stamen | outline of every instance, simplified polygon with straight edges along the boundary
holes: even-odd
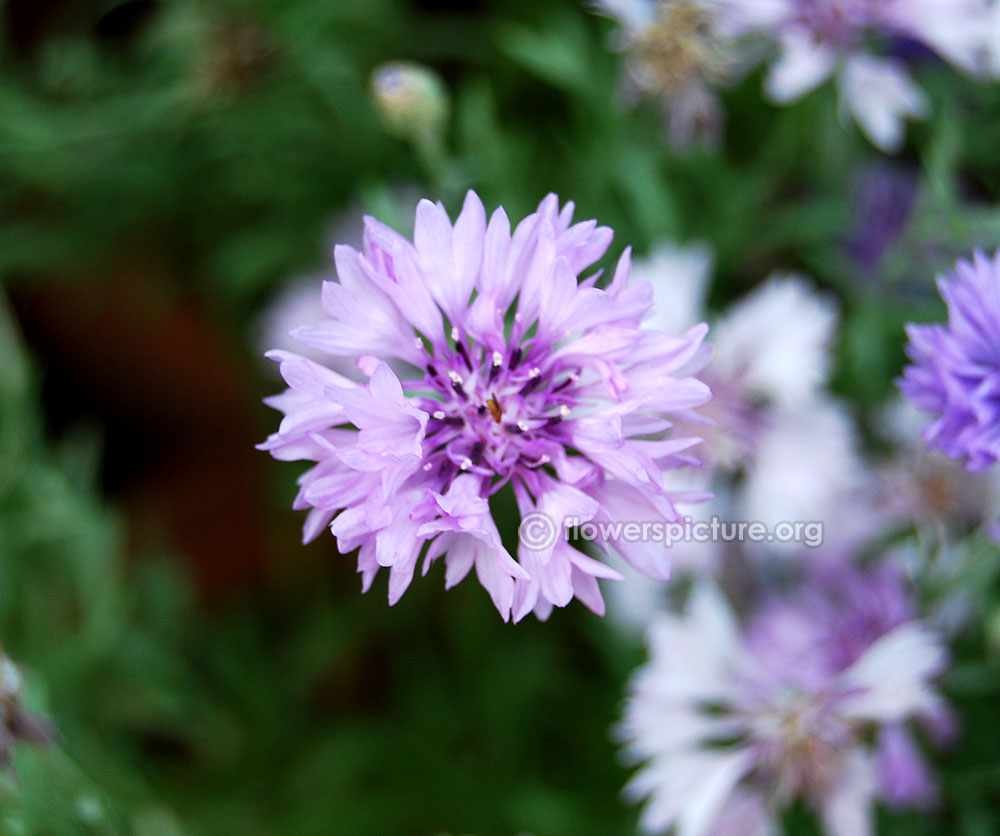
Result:
[[[529,394],[537,388],[541,382],[541,378],[537,377],[533,377],[519,390],[519,394],[523,396]]]
[[[453,342],[458,343],[460,340],[460,335],[459,331],[457,327],[453,326],[450,331],[450,335]]]
[[[471,372],[473,368],[473,364],[463,341],[456,342],[456,347],[467,367]]]
[[[446,413],[442,410],[436,410],[432,413],[432,417],[437,420],[442,420],[446,417]]]
[[[448,375],[454,390],[463,400],[467,400],[467,395],[463,387],[463,379],[456,371],[451,370]]]
[[[470,458],[466,457],[462,461],[460,465],[460,470],[467,471],[473,466],[473,462]]]
[[[566,404],[562,404],[559,409],[560,415],[563,418],[567,418],[570,414],[570,409]]]
[[[572,372],[565,380],[560,383],[552,390],[553,394],[558,392],[577,382],[579,380],[579,376]]]
[[[502,366],[503,362],[503,355],[498,351],[494,351],[492,355],[492,365],[498,368]]]

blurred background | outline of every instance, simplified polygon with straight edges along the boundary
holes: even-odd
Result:
[[[301,546],[301,514],[289,510],[300,465],[275,462],[253,449],[278,423],[260,400],[282,386],[263,353],[315,312],[320,277],[330,277],[334,242],[357,244],[366,212],[408,234],[418,198],[441,199],[453,214],[468,187],[520,219],[550,190],[615,230],[614,257],[629,243],[641,257],[662,241],[709,243],[715,260],[709,304],[716,311],[779,268],[807,273],[841,304],[832,388],[850,402],[868,445],[879,446],[872,424],[904,362],[902,323],[942,318],[932,276],[959,256],[1000,242],[1000,87],[968,80],[927,55],[914,58],[915,73],[934,104],[933,117],[911,126],[905,149],[887,158],[838,120],[835,93],[823,87],[791,108],[766,103],[758,69],[720,91],[727,124],[716,147],[671,148],[658,103],[629,101],[610,21],[578,2],[388,0],[0,0],[0,641],[27,677],[27,702],[56,723],[62,739],[49,749],[17,751],[17,774],[0,782],[0,834],[453,834],[579,836],[635,833],[636,811],[619,798],[628,774],[612,736],[628,674],[644,657],[640,636],[573,605],[543,623],[503,624],[481,588],[470,581],[445,594],[435,573],[389,609],[382,576],[364,597],[352,558],[338,555],[331,537]],[[958,661],[944,684],[970,734],[938,760],[946,801],[935,813],[881,815],[884,834],[1000,834],[999,591],[989,571],[977,590],[982,618],[956,640]],[[416,62],[403,93],[375,69],[394,61]],[[792,812],[790,833],[818,833],[810,817]]]

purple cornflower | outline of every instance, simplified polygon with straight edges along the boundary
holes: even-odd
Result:
[[[939,449],[952,458],[961,460],[969,471],[981,471],[1000,458],[1000,253],[999,249],[991,260],[977,250],[972,262],[958,260],[954,275],[939,278],[938,287],[948,307],[948,325],[907,325],[908,340],[907,353],[914,364],[906,367],[900,386],[905,396],[923,411],[933,414],[936,418],[924,429],[924,439],[928,446]]]
[[[512,231],[502,208],[488,220],[479,198],[470,191],[453,227],[442,205],[422,200],[417,209],[413,243],[369,217],[361,251],[341,245],[334,250],[339,282],[324,282],[322,300],[328,319],[293,331],[296,340],[335,357],[354,357],[369,381],[361,385],[292,352],[270,351],[290,389],[267,402],[286,413],[278,431],[260,446],[278,459],[316,462],[301,479],[295,508],[310,508],[303,537],[308,542],[329,525],[342,553],[356,549],[365,591],[380,567],[389,568],[389,602],[394,604],[408,587],[421,555],[424,572],[443,555],[447,588],[460,581],[473,567],[504,619],[519,620],[532,610],[541,618],[576,597],[600,615],[604,607],[596,578],[621,579],[619,573],[573,548],[566,540],[564,520],[677,519],[672,496],[664,487],[664,469],[692,462],[685,452],[699,439],[664,437],[674,418],[692,419],[691,410],[710,399],[709,387],[691,375],[707,358],[704,324],[677,338],[638,327],[653,302],[648,283],[628,283],[630,259],[626,249],[606,289],[596,287],[599,272],[579,282],[578,274],[606,253],[613,231],[592,221],[572,224],[572,202],[560,209],[554,194]],[[490,499],[509,484],[521,515],[551,528],[518,548],[517,561],[506,551],[491,512]],[[666,551],[652,555],[643,543],[610,542],[635,567],[659,580],[669,577]]]
[[[906,591],[891,570],[866,573],[843,567],[811,581],[801,592],[762,607],[742,632],[723,598],[713,586],[697,586],[684,615],[663,615],[649,630],[651,661],[635,675],[620,732],[630,757],[643,764],[626,789],[633,799],[649,799],[639,824],[647,834],[675,831],[689,836],[729,836],[774,833],[781,811],[797,799],[815,809],[828,836],[861,836],[872,833],[872,804],[877,798],[893,806],[922,806],[934,800],[936,789],[908,726],[917,719],[932,733],[947,723],[948,712],[932,683],[947,660],[938,638],[912,617]]]

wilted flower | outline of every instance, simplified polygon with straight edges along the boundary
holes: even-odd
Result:
[[[665,833],[672,827],[685,836],[773,832],[781,811],[796,800],[803,800],[818,813],[829,836],[863,836],[872,832],[871,807],[876,797],[894,805],[923,805],[934,799],[934,786],[906,722],[919,718],[931,730],[944,727],[948,714],[931,682],[945,668],[946,656],[936,637],[913,619],[902,587],[890,572],[861,573],[846,568],[805,588],[798,597],[765,606],[742,634],[728,606],[713,586],[697,586],[684,615],[663,615],[649,631],[651,661],[635,675],[620,732],[630,758],[644,764],[626,788],[632,799],[648,799],[640,823],[646,833]]]
[[[38,746],[45,746],[52,742],[56,735],[55,729],[48,721],[29,712],[22,703],[24,681],[21,672],[9,657],[0,648],[0,769],[10,768],[14,749],[20,743],[26,743]]]
[[[958,260],[954,274],[939,278],[938,287],[948,307],[948,325],[907,325],[907,353],[914,364],[906,367],[900,385],[904,395],[920,409],[933,415],[935,420],[923,430],[926,444],[962,461],[970,471],[980,471],[994,463],[1000,455],[1000,250],[990,259],[977,250],[972,262]]]
[[[707,0],[597,0],[594,7],[618,20],[622,27],[619,38],[620,48],[627,54],[627,81],[632,92],[660,99],[666,113],[668,134],[673,146],[682,149],[697,138],[710,144],[716,143],[722,135],[722,108],[710,86],[728,80],[734,67],[734,50],[715,26],[717,4]]]
[[[969,72],[979,72],[985,63],[990,6],[983,0],[779,0],[726,0],[728,21],[738,33],[760,32],[774,37],[780,45],[780,56],[771,68],[765,83],[769,98],[780,103],[794,101],[836,73],[843,109],[849,110],[868,139],[883,151],[897,151],[903,142],[903,118],[923,118],[927,109],[926,99],[898,59],[872,55],[865,46],[871,36],[908,39],[923,44],[953,64]]]
[[[446,556],[446,586],[453,586],[473,568],[503,617],[518,620],[532,610],[541,617],[576,596],[595,612],[604,612],[596,578],[619,578],[618,572],[574,549],[565,538],[564,520],[676,519],[672,495],[664,486],[664,471],[682,462],[698,438],[664,437],[673,416],[692,420],[691,410],[710,399],[709,388],[690,374],[705,361],[703,324],[678,337],[639,329],[653,298],[649,284],[629,284],[629,251],[624,252],[606,289],[596,288],[597,274],[580,282],[576,276],[605,253],[613,233],[593,221],[571,224],[573,204],[561,208],[552,194],[512,232],[502,208],[488,220],[479,198],[471,191],[453,227],[441,205],[423,201],[418,205],[413,243],[368,217],[362,251],[340,245],[334,251],[339,281],[323,283],[324,321],[296,330],[296,340],[334,356],[353,356],[370,380],[363,386],[292,352],[271,352],[290,388],[268,402],[285,413],[279,431],[260,446],[279,459],[316,462],[302,478],[295,508],[311,508],[304,531],[308,542],[329,524],[342,552],[359,549],[358,566],[366,590],[380,567],[390,568],[389,603],[404,594],[421,554],[425,571],[436,558]],[[490,499],[509,484],[522,516],[538,514],[554,531],[533,549],[521,542],[516,562],[505,549],[491,511]],[[609,542],[641,571],[662,580],[669,574],[666,552],[653,558],[636,543]],[[400,379],[386,363],[393,360],[410,365],[413,373]]]

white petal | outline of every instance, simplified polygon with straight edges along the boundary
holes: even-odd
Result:
[[[992,10],[987,0],[898,0],[890,6],[890,18],[887,22],[929,46],[941,56],[960,68],[972,73],[980,72],[989,46],[991,17],[996,11],[996,4]]]
[[[852,752],[843,767],[839,779],[828,796],[822,801],[821,814],[827,836],[870,836],[873,832],[872,812],[871,808],[876,786],[873,766],[869,759],[859,751]]]
[[[672,335],[680,335],[704,318],[704,305],[713,258],[711,250],[706,244],[679,245],[663,242],[655,248],[647,258],[635,261],[632,266],[630,282],[635,283],[647,281],[652,284],[654,295],[654,306],[650,314],[643,322],[644,327]]]
[[[678,819],[677,836],[704,836],[715,822],[723,806],[731,794],[736,784],[749,769],[752,759],[749,751],[737,751],[724,757],[718,758],[710,771],[705,772],[693,788],[687,799],[686,804]]]
[[[840,710],[845,716],[873,720],[879,722],[897,722],[919,713],[935,709],[938,703],[937,695],[930,685],[930,679],[941,673],[946,665],[946,654],[936,636],[917,623],[910,622],[899,626],[876,641],[842,674],[845,687],[854,692],[841,703]]]
[[[598,0],[594,4],[595,9],[614,17],[630,30],[639,30],[651,24],[655,19],[655,6],[651,0]]]
[[[888,59],[877,59],[857,53],[847,61],[840,78],[841,107],[849,109],[853,114],[861,130],[876,147],[890,153],[899,150],[903,142],[905,118],[922,118],[929,108],[922,92],[912,81],[898,62]]]
[[[778,60],[773,64],[765,81],[765,88],[768,95],[774,102],[787,103],[800,97],[820,84],[830,76],[837,62],[836,52],[828,45],[815,40],[805,32],[794,31],[782,38],[781,47],[782,51]]]
[[[711,331],[715,351],[710,367],[717,376],[728,378],[739,377],[741,383],[751,394],[788,405],[805,403],[825,384],[829,371],[831,348],[839,317],[836,303],[828,296],[818,293],[805,278],[794,275],[776,275],[731,308]]]

